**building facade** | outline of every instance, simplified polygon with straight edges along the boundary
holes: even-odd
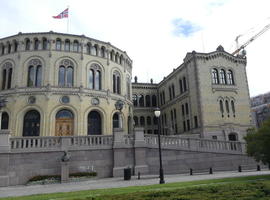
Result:
[[[147,116],[153,117],[153,109],[148,109],[147,103],[146,94],[156,95],[158,98],[158,105],[161,109],[161,133],[167,135],[178,135],[182,137],[196,137],[223,140],[237,140],[242,141],[247,129],[251,127],[251,119],[249,95],[248,85],[246,73],[246,58],[242,57],[236,57],[224,51],[223,47],[219,46],[216,51],[209,53],[198,53],[194,51],[191,53],[187,53],[183,63],[158,84],[143,84],[136,81],[132,84],[133,90],[134,118],[136,124],[137,120],[139,126],[143,126],[144,122],[140,120],[143,115],[145,120]]]
[[[251,103],[252,115],[253,123],[257,128],[261,127],[262,123],[266,120],[270,119],[270,92],[264,94],[256,96],[251,98]]]
[[[8,102],[2,102],[1,129],[10,129],[12,136],[60,136],[83,135],[101,135],[111,134],[114,127],[121,127],[128,132],[131,123],[132,111],[131,91],[132,61],[125,52],[108,43],[97,40],[81,35],[62,34],[53,32],[47,32],[43,33],[20,33],[16,35],[0,39],[0,63],[1,73],[0,78],[1,98]],[[115,104],[120,101],[123,105],[122,110],[117,110]]]

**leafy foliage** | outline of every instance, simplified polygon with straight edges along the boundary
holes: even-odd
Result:
[[[270,164],[270,120],[266,121],[265,121],[261,128],[260,127],[257,131],[254,129],[249,129],[246,137],[245,138],[245,139],[247,143],[247,154],[250,156],[255,158],[255,160],[259,162],[260,161],[264,163],[265,164]]]

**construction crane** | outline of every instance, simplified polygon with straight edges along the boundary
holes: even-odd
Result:
[[[241,56],[245,56],[246,52],[245,53],[244,48],[260,36],[268,30],[270,29],[270,23],[269,23],[265,26],[264,26],[262,30],[261,30],[256,34],[252,37],[239,47],[238,42],[239,37],[243,36],[242,35],[238,35],[235,40],[236,41],[237,49],[231,54],[234,55],[239,54],[240,51],[243,50],[243,55]]]

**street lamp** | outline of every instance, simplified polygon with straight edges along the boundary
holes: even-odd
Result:
[[[156,108],[154,112],[156,118],[157,116],[158,120],[158,137],[159,153],[160,168],[159,172],[160,184],[164,184],[165,183],[163,170],[162,163],[161,145],[160,132],[161,131],[160,124],[160,117],[159,119],[161,112],[159,108]]]

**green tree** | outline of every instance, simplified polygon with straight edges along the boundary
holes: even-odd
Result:
[[[260,161],[264,163],[265,164],[270,164],[270,120],[268,120],[263,123],[262,127],[257,130],[253,129],[249,129],[247,132],[247,137],[246,135],[245,139],[247,143],[247,154],[252,157],[258,162]]]

